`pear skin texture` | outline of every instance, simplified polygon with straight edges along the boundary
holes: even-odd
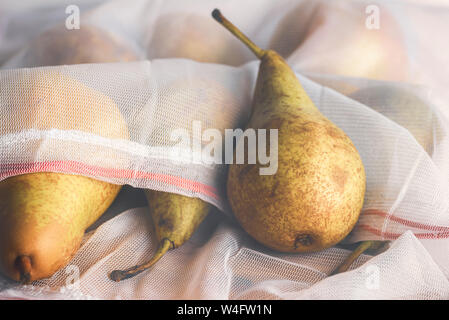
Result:
[[[150,214],[151,218],[158,242],[161,243],[165,238],[170,241],[172,249],[180,246],[186,242],[191,236],[210,211],[211,205],[200,199],[185,196],[177,194],[146,189],[145,193],[148,201]]]
[[[356,223],[363,205],[366,183],[365,173],[362,161],[353,143],[343,131],[322,115],[307,95],[293,71],[276,52],[268,50],[261,59],[252,108],[252,113],[247,128],[262,129],[278,129],[278,171],[272,175],[259,175],[260,164],[231,164],[228,172],[227,191],[230,204],[236,218],[244,229],[255,239],[270,248],[283,252],[310,252],[319,251],[334,245],[343,239],[352,230]]]
[[[6,179],[0,183],[0,271],[15,280],[20,281],[20,274],[15,265],[16,259],[21,256],[28,256],[31,260],[30,281],[49,277],[69,262],[79,247],[85,230],[104,213],[119,192],[121,186],[112,184],[81,176],[40,172],[15,176]]]

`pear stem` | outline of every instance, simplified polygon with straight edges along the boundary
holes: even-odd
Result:
[[[151,259],[147,262],[143,264],[135,266],[125,270],[115,270],[110,273],[109,278],[114,281],[118,282],[126,279],[131,278],[139,274],[153,266],[171,247],[172,243],[168,238],[164,238],[161,242],[157,250]]]
[[[339,273],[346,272],[352,264],[356,259],[373,245],[375,241],[362,241],[358,247],[348,256],[342,264],[333,271],[330,275],[334,275]]]
[[[23,255],[16,258],[15,265],[18,270],[20,274],[20,281],[22,284],[26,284],[30,283],[31,277],[31,269],[32,269],[30,256]]]
[[[224,17],[218,9],[214,9],[212,13],[212,17],[227,29],[241,41],[260,59],[262,58],[266,51],[262,49],[255,44],[245,35],[234,25],[228,20]]]

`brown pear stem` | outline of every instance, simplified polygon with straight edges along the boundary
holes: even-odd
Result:
[[[168,238],[164,238],[161,242],[157,250],[151,259],[147,262],[143,264],[135,266],[125,270],[115,270],[111,272],[109,276],[111,280],[118,282],[135,276],[148,269],[154,265],[170,248],[172,246],[172,242]]]
[[[30,283],[31,277],[31,269],[32,269],[30,256],[23,255],[16,258],[15,265],[20,274],[20,282],[24,284],[26,284]]]
[[[256,45],[245,35],[234,25],[228,20],[224,17],[218,9],[214,9],[212,13],[212,17],[221,24],[233,34],[247,46],[260,60],[266,52],[262,49]]]
[[[346,272],[355,260],[362,254],[367,250],[372,247],[375,242],[376,241],[362,241],[358,247],[346,258],[344,262],[331,273],[331,275],[334,275],[339,273]]]

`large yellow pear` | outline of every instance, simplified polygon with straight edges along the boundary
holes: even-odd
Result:
[[[227,185],[227,193],[234,215],[245,230],[258,241],[270,248],[284,252],[309,252],[322,250],[336,244],[346,237],[356,224],[364,201],[366,178],[363,164],[356,148],[348,136],[318,110],[303,88],[296,75],[280,55],[271,50],[262,50],[253,43],[215,9],[212,16],[250,48],[261,61],[252,106],[252,113],[246,128],[255,130],[264,129],[277,129],[278,141],[268,145],[270,156],[277,153],[278,167],[275,173],[263,175],[260,170],[263,164],[257,163],[230,164]],[[236,143],[243,143],[243,138]]]

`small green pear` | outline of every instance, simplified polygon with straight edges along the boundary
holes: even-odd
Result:
[[[235,216],[244,229],[254,238],[268,247],[283,252],[307,252],[318,251],[333,246],[347,236],[356,224],[363,205],[366,182],[364,166],[357,150],[348,136],[318,110],[301,85],[296,75],[280,55],[271,50],[262,50],[253,43],[215,9],[212,14],[214,18],[250,48],[257,57],[261,60],[252,105],[252,114],[246,128],[261,129],[278,129],[278,171],[271,175],[260,175],[261,164],[231,164],[228,172],[227,193],[230,204]]]
[[[158,244],[158,249],[149,261],[141,265],[135,266],[125,270],[114,270],[110,275],[110,279],[116,282],[133,277],[150,268],[170,249],[176,248],[182,245],[188,240],[210,211],[211,205],[198,198],[189,197],[177,194],[146,189],[145,193],[148,201],[150,214]]]

